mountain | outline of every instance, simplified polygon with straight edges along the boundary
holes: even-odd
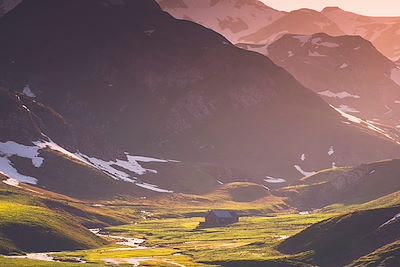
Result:
[[[267,45],[276,40],[285,34],[311,35],[322,32],[332,36],[351,35],[358,35],[369,41],[384,55],[392,60],[398,60],[400,57],[400,46],[398,45],[400,36],[398,32],[400,25],[400,17],[373,17],[363,16],[336,8],[326,8],[321,12],[305,9],[296,10],[286,14],[278,20],[271,24],[266,25],[252,34],[243,37],[238,41],[241,43]]]
[[[9,177],[6,183],[18,186],[18,182],[33,184],[46,189],[76,197],[87,199],[96,198],[112,197],[122,194],[128,195],[140,192],[136,186],[127,182],[117,182],[100,168],[76,154],[71,153],[67,150],[77,151],[76,141],[69,126],[62,116],[52,109],[21,93],[10,92],[10,91],[0,87],[0,173]]]
[[[242,37],[239,41],[240,43],[261,44],[269,44],[278,39],[285,34],[290,33],[302,34],[307,35],[320,32],[324,32],[331,35],[343,35],[344,33],[337,25],[321,13],[311,9],[300,9],[289,12],[283,16],[283,17],[251,34]]]
[[[266,46],[286,34],[310,35],[322,32],[333,36],[350,35],[358,35],[371,42],[385,56],[394,61],[400,59],[399,33],[400,23],[400,17],[378,17],[364,16],[345,11],[337,7],[328,7],[320,12],[309,9],[301,9],[290,12],[280,12],[266,6],[259,1],[230,0],[210,1],[168,0],[158,0],[163,9],[177,18],[194,21],[207,27],[223,35],[235,44],[240,44]]]
[[[282,17],[285,13],[273,9],[269,7],[257,0],[208,0],[204,1],[188,0],[157,0],[162,9],[174,16],[175,18],[189,20],[198,23],[219,33],[226,37],[231,43],[238,43],[241,37],[251,34]]]
[[[309,210],[323,207],[334,204],[344,204],[348,205],[355,204],[361,204],[381,198],[400,191],[400,186],[398,182],[398,174],[400,171],[400,160],[389,160],[379,162],[361,165],[356,167],[336,168],[325,170],[295,182],[290,186],[277,190],[284,196],[289,197],[291,204],[300,208]]]
[[[398,243],[400,236],[399,226],[400,222],[399,218],[400,208],[398,207],[385,208],[361,211],[342,215],[336,217],[311,226],[298,234],[287,239],[279,245],[279,251],[292,254],[309,251],[313,251],[309,257],[308,262],[321,266],[344,266],[348,264],[351,266],[366,266],[361,264],[363,262],[362,257],[369,255],[382,256],[379,258],[370,258],[365,262],[369,265],[373,262],[382,262],[383,266],[395,266],[399,262]]]
[[[215,191],[224,183],[237,181],[254,182],[265,185],[294,179],[334,165],[345,166],[398,157],[400,153],[399,146],[395,141],[367,123],[353,118],[332,108],[317,95],[297,82],[292,76],[263,56],[237,48],[217,33],[188,21],[177,20],[161,10],[155,2],[146,0],[124,1],[89,0],[85,1],[49,0],[24,1],[0,20],[0,85],[19,92],[26,101],[43,105],[58,113],[68,127],[70,134],[64,138],[62,134],[68,131],[40,132],[27,138],[25,142],[15,138],[22,127],[14,127],[12,134],[1,136],[3,160],[9,170],[34,178],[26,182],[35,182],[53,191],[82,198],[116,195],[152,196],[162,193],[181,192],[202,194]],[[38,148],[50,147],[52,162],[36,152]],[[36,151],[32,155],[25,151]]]
[[[299,81],[307,87],[312,89],[323,97],[327,102],[345,112],[378,123],[395,127],[400,124],[400,68],[384,56],[369,42],[358,36],[341,36],[335,37],[322,33],[310,35],[286,35],[268,46],[264,53],[278,65],[286,69]]]
[[[336,23],[340,29],[348,35],[358,35],[372,42],[377,49],[388,58],[395,60],[400,58],[400,46],[398,45],[400,41],[400,17],[378,17],[364,16],[350,12],[348,12],[336,7],[329,7],[324,9],[321,13],[327,17],[332,21]]]

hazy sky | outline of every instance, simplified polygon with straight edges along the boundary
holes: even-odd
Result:
[[[400,16],[400,0],[260,0],[269,6],[279,10],[283,10],[288,11],[301,8],[311,8],[316,10],[320,10],[327,6],[338,6],[343,9],[349,11],[355,12],[361,14],[373,16]]]

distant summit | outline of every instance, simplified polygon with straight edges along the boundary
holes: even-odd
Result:
[[[337,11],[343,11],[340,7],[336,6],[329,6],[331,7],[326,7],[320,12],[324,12]]]
[[[221,34],[235,44],[260,45],[266,46],[277,40],[285,34],[297,34],[310,35],[321,32],[334,36],[347,35],[359,35],[371,42],[380,52],[393,61],[400,60],[400,35],[398,31],[400,27],[400,17],[381,17],[365,16],[343,10],[336,6],[325,7],[321,12],[305,8],[288,12],[277,11],[256,0],[214,0],[210,1],[180,0],[157,0],[163,9],[175,17],[196,22]]]

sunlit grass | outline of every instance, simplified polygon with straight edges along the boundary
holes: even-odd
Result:
[[[143,220],[135,224],[106,228],[109,233],[147,239],[145,245],[148,249],[128,251],[108,251],[112,248],[73,253],[70,256],[79,256],[90,262],[98,262],[105,259],[114,258],[143,258],[176,259],[177,255],[186,261],[196,264],[207,262],[241,260],[265,260],[284,256],[275,250],[276,245],[283,239],[297,233],[309,225],[330,218],[334,214],[313,214],[307,215],[287,214],[268,217],[242,217],[239,223],[227,227],[203,229],[197,229],[198,224],[203,218],[187,218],[165,219]]]

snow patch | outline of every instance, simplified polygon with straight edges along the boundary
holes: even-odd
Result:
[[[266,179],[264,179],[265,182],[270,183],[282,183],[286,182],[286,180],[282,178],[275,178],[270,176],[266,176]]]
[[[136,179],[135,177],[131,177],[128,173],[124,172],[113,167],[113,166],[117,166],[132,172],[136,174],[142,175],[148,172],[134,160],[127,157],[127,160],[123,160],[117,159],[114,161],[106,161],[94,157],[90,157],[81,153],[78,153],[78,156],[85,161],[90,165],[108,174],[116,180],[120,180],[134,183]]]
[[[160,188],[156,185],[145,183],[135,183],[137,186],[153,191],[160,193],[173,193],[173,191],[168,190]]]
[[[341,99],[348,98],[353,98],[358,99],[361,97],[357,95],[354,95],[345,91],[336,93],[329,91],[331,90],[326,90],[324,91],[318,92],[318,94],[324,96],[332,98],[337,98]]]
[[[395,67],[397,68],[393,68],[391,71],[391,78],[396,84],[400,86],[400,67]]]
[[[359,113],[359,111],[353,108],[346,105],[340,105],[340,107],[338,109],[345,113]]]
[[[325,55],[323,55],[316,51],[310,51],[309,49],[308,54],[310,57],[328,57]]]
[[[300,161],[305,161],[306,157],[304,153],[303,153],[300,158],[302,160]]]
[[[43,149],[48,148],[51,150],[59,152],[65,155],[66,156],[82,162],[83,163],[87,164],[87,161],[84,160],[75,154],[74,154],[63,148],[54,142],[50,140],[51,141],[38,141],[33,143],[40,149]]]
[[[152,30],[147,30],[143,32],[148,36],[151,37],[152,35],[155,31],[154,29],[150,29]]]
[[[0,142],[0,156],[6,157],[8,158],[12,156],[17,156],[25,158],[31,159],[33,165],[37,168],[41,167],[42,164],[44,159],[40,157],[38,157],[39,153],[38,151],[38,147],[34,146],[28,146],[22,145],[12,141],[9,141],[4,143]]]
[[[387,112],[383,113],[386,115],[391,113],[394,111],[387,105],[383,106],[387,109]]]
[[[348,64],[346,63],[344,63],[338,68],[343,69],[348,67]]]
[[[35,184],[37,183],[37,179],[36,178],[21,174],[16,170],[11,162],[8,158],[4,157],[0,157],[0,174],[4,175],[20,182],[31,184]]]
[[[37,97],[36,96],[32,91],[29,85],[26,85],[23,89],[22,93],[27,96],[33,98]]]
[[[335,153],[334,148],[335,147],[331,146],[328,151],[328,155],[330,156],[334,154]]]
[[[339,44],[335,43],[327,42],[322,42],[318,44],[325,47],[332,48],[339,47]]]
[[[30,146],[22,145],[12,141],[9,141],[4,143],[0,142],[0,173],[10,178],[9,180],[3,181],[8,184],[15,186],[16,182],[20,182],[32,184],[37,184],[37,179],[33,177],[21,174],[17,170],[12,163],[9,158],[13,156],[16,156],[29,159],[32,161],[32,165],[37,168],[41,167],[44,159],[38,156],[39,154],[37,146]]]
[[[381,228],[382,228],[392,224],[395,223],[400,220],[400,213],[396,215],[392,218],[383,224],[378,227]]]
[[[15,179],[11,178],[10,178],[6,180],[3,180],[3,183],[14,187],[19,187],[19,181]]]
[[[348,114],[337,108],[331,105],[331,107],[337,111],[337,112],[349,121],[353,123],[359,124],[363,124],[367,126],[370,130],[374,131],[384,136],[389,139],[390,139],[398,144],[400,144],[400,142],[397,141],[388,134],[382,129],[374,125],[373,122],[369,121],[365,121],[355,116]],[[399,128],[400,125],[395,128]]]
[[[169,193],[173,191],[158,188],[158,186],[146,183],[137,183],[136,178],[131,176],[132,173],[139,175],[142,175],[148,173],[157,173],[157,170],[147,169],[142,167],[138,162],[155,162],[159,163],[174,162],[179,162],[142,156],[132,156],[125,152],[126,160],[117,159],[114,161],[105,161],[94,157],[90,157],[79,152],[74,154],[63,148],[49,139],[49,141],[41,141],[33,142],[33,146],[22,145],[12,141],[9,141],[4,143],[0,142],[0,173],[10,178],[2,182],[14,186],[18,186],[20,183],[37,184],[37,180],[36,178],[19,173],[9,158],[13,156],[16,156],[29,159],[32,161],[32,165],[37,168],[41,167],[45,159],[39,156],[39,151],[47,148],[51,150],[59,152],[70,158],[104,172],[114,179],[135,183],[139,186],[157,192]],[[120,167],[119,169],[114,168],[117,166]],[[121,170],[125,168],[126,172]]]
[[[311,176],[316,174],[316,172],[314,171],[311,172],[303,170],[299,165],[294,165],[294,168],[299,172],[306,177]]]
[[[302,45],[302,46],[307,42],[310,40],[310,36],[304,35],[294,35],[296,36],[292,36],[292,38],[298,40]]]

